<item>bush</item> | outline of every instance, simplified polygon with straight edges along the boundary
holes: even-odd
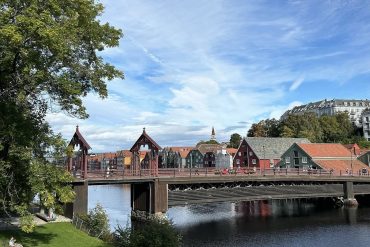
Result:
[[[111,235],[109,227],[109,221],[108,216],[103,207],[99,204],[97,204],[95,208],[91,209],[87,215],[79,215],[80,218],[85,222],[87,227],[90,231],[90,235],[98,237],[102,239],[103,240],[107,241],[111,240]]]
[[[114,239],[113,244],[118,247],[140,247],[144,246],[159,247],[177,247],[181,245],[181,235],[175,230],[172,222],[165,219],[159,219],[151,219],[146,221],[141,224],[134,227],[127,227],[124,229],[119,225],[113,234]]]

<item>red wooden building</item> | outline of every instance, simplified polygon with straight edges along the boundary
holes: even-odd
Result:
[[[281,155],[294,143],[309,143],[308,139],[304,138],[280,138],[258,137],[248,137],[243,139],[234,157],[233,164],[234,167],[242,167],[266,169],[270,169],[275,167],[279,163],[281,159]]]

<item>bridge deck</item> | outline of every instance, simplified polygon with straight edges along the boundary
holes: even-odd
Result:
[[[259,170],[241,173],[234,170],[232,173],[225,173],[217,169],[211,168],[202,168],[198,169],[159,169],[158,173],[156,174],[149,170],[142,170],[135,173],[132,171],[117,171],[107,172],[103,170],[99,170],[89,171],[87,179],[76,178],[75,183],[82,182],[87,180],[89,184],[125,184],[147,182],[157,180],[163,183],[171,184],[206,183],[219,183],[233,181],[278,181],[287,180],[310,181],[354,181],[352,182],[361,181],[370,182],[370,173],[356,173],[350,174],[339,171],[335,172],[319,171],[304,171],[297,169],[282,169],[278,171],[274,170]]]
[[[203,189],[187,190],[169,191],[168,196],[168,203],[169,207],[190,204],[195,204],[215,202],[238,201],[255,201],[260,200],[283,199],[308,198],[333,197],[340,197],[344,196],[343,188],[343,184],[325,184],[321,185],[302,185],[270,186],[258,186],[226,188]],[[356,195],[365,194],[370,194],[370,184],[363,185],[354,185],[354,191]]]

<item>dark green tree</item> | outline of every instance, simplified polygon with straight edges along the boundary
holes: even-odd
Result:
[[[231,148],[238,148],[240,143],[242,139],[241,135],[237,133],[233,133],[230,138],[230,139],[228,147]]]
[[[267,131],[264,119],[256,124],[252,124],[251,128],[248,131],[247,136],[250,137],[266,137],[267,135]]]
[[[198,142],[197,145],[197,146],[201,144],[218,144],[220,143],[215,140],[211,140],[205,141],[202,140]]]
[[[280,121],[273,118],[274,119],[270,119],[262,120],[256,124],[252,124],[251,128],[248,131],[247,136],[250,137],[279,137],[280,135]]]
[[[305,113],[302,115],[289,115],[287,119],[283,120],[280,125],[280,136],[284,137],[307,138],[312,142],[321,142],[322,138],[322,132],[320,124],[317,116],[313,113]]]
[[[50,0],[46,1],[32,0],[1,0],[0,5],[0,197],[1,213],[17,212],[21,214],[26,214],[26,209],[29,201],[33,199],[36,191],[45,189],[48,195],[56,196],[55,188],[50,189],[59,183],[41,181],[39,165],[43,169],[43,164],[48,164],[45,158],[48,150],[58,150],[58,146],[48,125],[45,120],[45,116],[51,106],[66,112],[73,116],[84,118],[89,117],[82,103],[82,98],[91,92],[96,93],[102,98],[107,97],[107,90],[105,80],[110,80],[116,77],[123,77],[122,73],[104,61],[98,53],[106,47],[116,47],[122,35],[121,31],[97,19],[103,10],[103,6],[93,0]],[[33,186],[39,182],[44,185],[42,189]],[[53,176],[60,171],[49,171],[48,175]]]

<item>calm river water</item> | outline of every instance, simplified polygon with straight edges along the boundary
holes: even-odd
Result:
[[[170,208],[167,213],[168,218],[172,219],[176,227],[183,235],[184,246],[198,246],[206,247],[224,246],[311,246],[318,247],[339,246],[354,246],[358,247],[365,246],[370,246],[370,208],[345,209],[323,208],[316,204],[302,201],[270,201],[268,202],[245,202],[196,205]],[[129,224],[130,206],[130,185],[105,185],[103,186],[89,186],[89,208],[93,208],[98,202],[105,208],[109,216],[112,230],[118,224],[124,226]]]

